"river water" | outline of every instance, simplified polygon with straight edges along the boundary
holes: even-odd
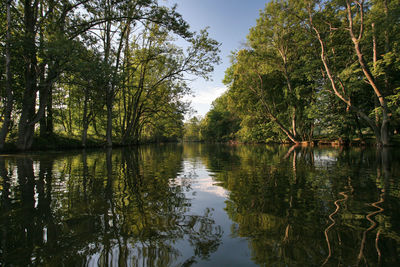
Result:
[[[379,150],[371,148],[310,148],[256,145],[238,145],[172,144],[140,146],[136,148],[69,152],[56,152],[8,155],[0,156],[0,265],[7,266],[267,266],[400,266],[400,150],[395,148]]]

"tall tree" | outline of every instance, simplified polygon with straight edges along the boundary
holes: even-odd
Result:
[[[252,103],[258,103],[258,112],[263,115],[265,124],[273,122],[291,142],[297,143],[307,138],[309,129],[313,122],[309,120],[305,114],[314,97],[314,90],[316,83],[312,80],[314,71],[310,67],[315,65],[314,55],[307,46],[309,42],[304,36],[301,26],[297,22],[297,17],[287,12],[287,3],[283,1],[271,1],[261,13],[256,26],[250,29],[248,37],[248,48],[241,50],[236,54],[231,77],[226,79],[227,83],[233,91],[237,87],[241,87],[244,94],[249,93],[255,97]],[[309,57],[304,58],[304,53],[297,52],[301,45]]]
[[[126,74],[128,76],[127,83],[119,96],[123,103],[123,117],[121,126],[122,142],[124,143],[137,142],[144,125],[151,123],[155,117],[176,116],[176,112],[181,113],[185,112],[186,107],[180,100],[182,96],[188,93],[188,89],[185,80],[184,74],[191,74],[201,76],[206,78],[213,69],[212,65],[219,62],[219,58],[217,54],[219,49],[216,41],[209,38],[207,31],[202,31],[189,39],[189,45],[185,51],[173,44],[165,30],[153,24],[148,26],[144,31],[140,39],[133,45],[136,47],[128,61],[130,66]]]
[[[293,143],[312,138],[314,129],[320,134],[330,134],[340,139],[343,135],[348,139],[357,136],[362,138],[372,133],[376,138],[376,144],[384,146],[389,145],[393,128],[397,128],[398,114],[396,107],[399,99],[396,89],[400,85],[398,77],[398,36],[399,22],[395,19],[400,14],[398,1],[377,0],[373,1],[335,1],[303,0],[305,1],[277,0],[268,4],[248,36],[248,46],[234,54],[232,66],[228,69],[225,81],[229,88],[229,96],[237,101],[236,109],[242,115],[242,127],[237,133],[242,136],[245,128],[253,130],[263,140],[268,131],[276,132],[276,127]]]
[[[6,0],[6,28],[5,55],[6,59],[5,66],[6,80],[5,84],[6,98],[5,104],[4,117],[2,127],[0,131],[0,151],[4,148],[5,141],[9,130],[11,119],[11,115],[13,108],[13,104],[14,100],[12,88],[11,59],[11,10],[12,0]]]
[[[384,92],[384,87],[379,85],[376,75],[374,75],[370,67],[374,65],[374,61],[373,57],[366,57],[366,50],[370,47],[366,41],[366,30],[372,31],[372,27],[368,29],[365,23],[367,15],[366,14],[370,12],[370,8],[364,0],[358,1],[347,1],[343,4],[338,4],[334,1],[327,1],[324,5],[325,9],[318,10],[316,5],[320,5],[320,1],[306,1],[305,5],[308,15],[308,22],[320,44],[321,50],[321,59],[327,76],[330,82],[333,93],[353,111],[357,113],[369,126],[373,130],[377,144],[385,146],[390,144],[389,121],[390,123],[390,112],[387,105],[387,94],[391,92]],[[382,114],[382,118],[378,125],[376,123],[363,108],[358,105],[354,104],[355,100],[351,98],[351,91],[340,76],[347,74],[351,71],[354,78],[360,80],[360,76],[356,69],[351,70],[347,67],[334,66],[334,61],[329,60],[335,55],[327,51],[337,48],[343,39],[328,42],[328,38],[327,32],[332,34],[335,31],[343,31],[347,32],[347,39],[350,40],[353,46],[353,51],[350,55],[349,60],[356,56],[359,68],[363,76],[363,80],[369,85],[372,90],[370,95],[378,99],[380,110]],[[334,71],[336,69],[341,71],[341,74]],[[367,58],[372,58],[370,62]]]

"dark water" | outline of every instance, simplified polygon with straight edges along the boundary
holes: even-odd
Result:
[[[400,151],[367,149],[321,149],[257,146],[173,145],[145,146],[134,149],[70,153],[52,153],[0,156],[0,265],[5,266],[250,266],[400,266]]]

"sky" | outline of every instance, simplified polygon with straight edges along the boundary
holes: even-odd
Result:
[[[197,79],[190,84],[194,96],[188,96],[185,100],[190,100],[192,104],[192,108],[198,112],[193,115],[204,116],[210,108],[212,102],[218,97],[225,92],[226,88],[222,81],[225,75],[225,71],[230,65],[230,56],[232,51],[242,48],[246,41],[246,37],[251,27],[255,26],[260,10],[265,8],[267,0],[167,0],[168,4],[175,3],[178,5],[177,9],[190,26],[191,30],[196,31],[209,27],[208,31],[211,37],[221,43],[220,52],[220,56],[222,60],[222,64],[215,66],[214,72],[210,75],[212,80],[206,81],[200,78]]]

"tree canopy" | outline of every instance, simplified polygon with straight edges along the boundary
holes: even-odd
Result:
[[[208,36],[207,30],[194,33],[176,10],[176,6],[168,7],[162,5],[156,0],[111,0],[23,1],[7,0],[0,4],[1,14],[0,18],[1,32],[0,60],[5,67],[1,69],[1,105],[2,123],[0,135],[0,149],[4,148],[6,140],[15,142],[19,150],[31,149],[35,133],[44,138],[58,134],[81,137],[83,147],[87,145],[88,136],[104,142],[109,147],[114,143],[127,144],[137,143],[141,140],[175,140],[183,134],[183,115],[189,107],[181,98],[189,92],[185,75],[190,74],[207,78],[214,65],[219,62],[219,43]],[[186,41],[185,48],[178,47],[175,42],[178,38]]]
[[[323,138],[332,138],[350,141],[374,138],[377,145],[389,145],[391,138],[399,133],[400,120],[398,107],[400,79],[399,28],[400,2],[395,0],[324,1],[316,0],[293,1],[289,0],[275,0],[269,2],[258,18],[256,25],[250,29],[245,47],[232,53],[231,66],[226,70],[225,83],[228,88],[227,93],[218,100],[232,103],[225,106],[225,111],[234,115],[240,127],[231,128],[231,132],[224,134],[234,140],[249,142],[264,142],[273,141],[298,143]],[[214,106],[204,119],[204,128],[223,123],[224,118],[213,116],[218,109]],[[214,133],[202,137],[207,140],[216,140]],[[221,135],[217,140],[225,141]]]

